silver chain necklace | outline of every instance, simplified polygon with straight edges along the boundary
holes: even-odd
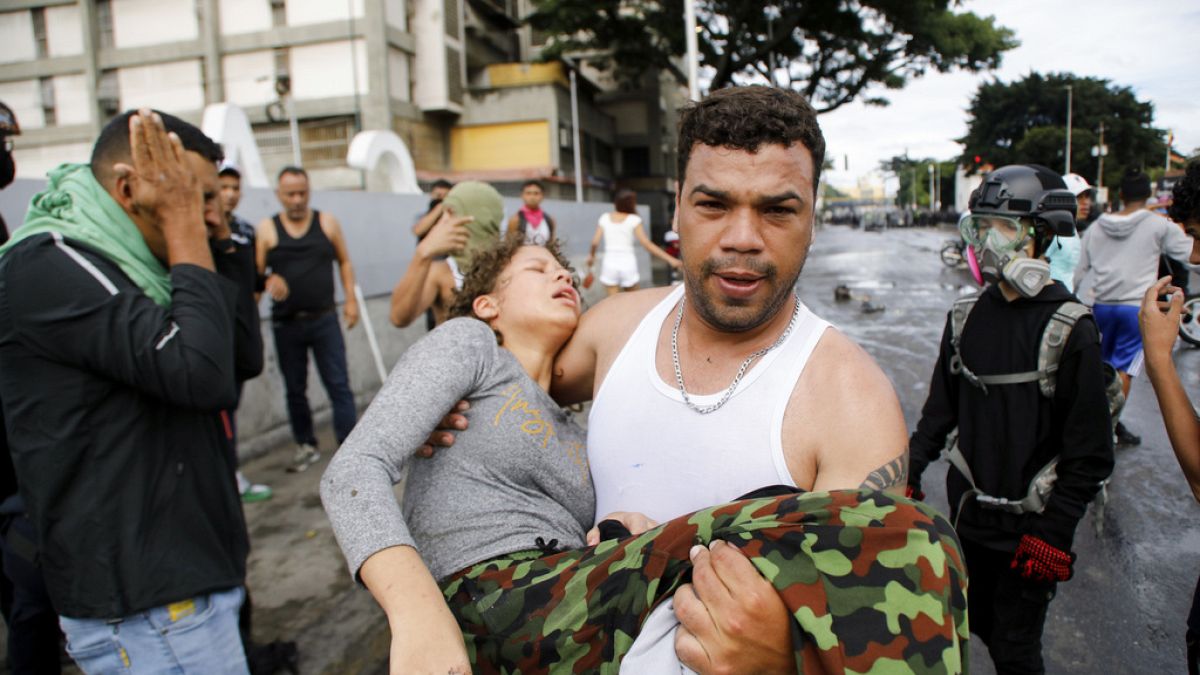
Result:
[[[800,313],[800,303],[797,297],[794,302],[794,310],[788,325],[780,336],[773,344],[752,353],[743,361],[732,382],[718,401],[714,404],[706,406],[697,406],[691,399],[685,387],[681,369],[677,341],[678,333],[687,297],[681,298],[671,337],[672,356],[677,385],[685,403],[692,410],[700,414],[707,414],[718,410],[729,400],[743,376],[753,361],[779,346],[785,341],[795,326]]]

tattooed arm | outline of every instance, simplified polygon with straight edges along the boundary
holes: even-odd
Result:
[[[907,471],[908,457],[907,452],[903,452],[890,461],[870,472],[867,477],[859,487],[863,489],[868,489],[881,491],[888,490],[895,492],[897,487],[902,491],[907,482]]]
[[[833,328],[826,330],[798,382],[789,403],[783,426],[783,448],[793,479],[803,489],[822,490],[869,488],[904,494],[908,463],[906,427],[897,397],[888,378],[868,354]]]

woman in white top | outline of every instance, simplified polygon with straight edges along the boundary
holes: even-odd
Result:
[[[599,279],[609,296],[624,290],[634,290],[638,288],[640,277],[634,250],[634,238],[652,255],[664,261],[673,269],[679,269],[681,262],[664,251],[648,238],[642,226],[642,221],[636,212],[636,193],[629,189],[620,189],[614,197],[614,211],[602,214],[592,241],[587,266],[590,272],[593,266],[596,252],[602,238],[605,244],[604,257]]]

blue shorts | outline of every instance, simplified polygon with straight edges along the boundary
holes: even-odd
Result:
[[[1101,337],[1102,360],[1111,364],[1116,370],[1132,376],[1140,374],[1143,362],[1142,353],[1142,342],[1138,319],[1139,307],[1130,305],[1107,305],[1098,303],[1093,306],[1093,312]]]

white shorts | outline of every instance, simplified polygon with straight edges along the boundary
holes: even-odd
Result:
[[[617,286],[623,288],[628,288],[638,284],[640,279],[636,257],[631,253],[606,254],[602,264],[599,279],[600,283],[606,286]]]

